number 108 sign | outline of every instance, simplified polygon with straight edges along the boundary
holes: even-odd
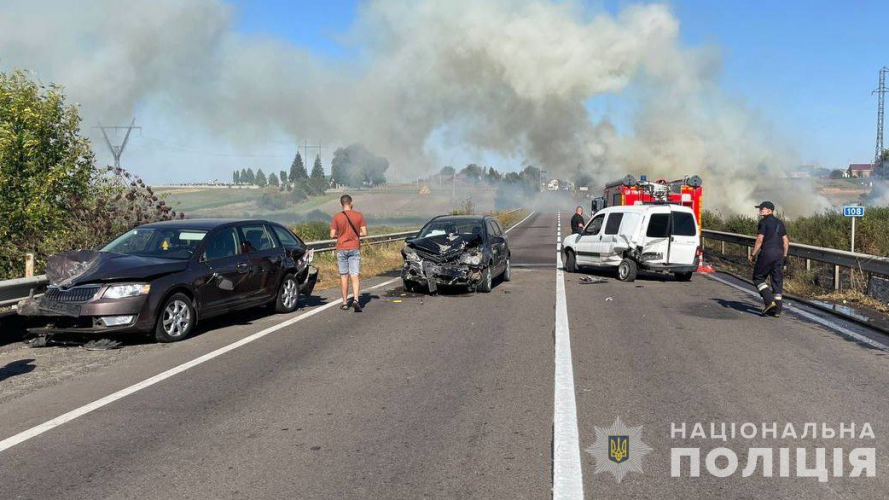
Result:
[[[865,206],[843,206],[843,215],[846,217],[863,217],[865,214]]]

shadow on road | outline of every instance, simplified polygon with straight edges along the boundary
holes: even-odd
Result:
[[[23,359],[11,362],[0,368],[0,382],[12,377],[28,373],[36,369],[36,366],[32,363],[36,360],[32,359]]]
[[[748,303],[739,301],[720,299],[722,298],[712,299],[723,307],[735,310],[744,313],[751,314],[757,316],[761,316],[761,312],[759,308]]]

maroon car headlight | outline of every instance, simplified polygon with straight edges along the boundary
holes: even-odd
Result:
[[[150,284],[121,284],[119,285],[112,285],[107,288],[103,294],[103,298],[108,299],[118,299],[146,295],[150,292],[151,286]]]

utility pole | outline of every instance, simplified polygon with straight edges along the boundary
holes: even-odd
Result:
[[[101,130],[106,143],[114,159],[114,165],[116,172],[120,167],[120,159],[127,144],[132,130],[137,129],[141,131],[141,127],[135,126],[135,118],[134,118],[129,126],[103,126],[100,122],[96,128]],[[123,140],[119,146],[113,145],[107,133],[107,130],[112,130],[117,131],[126,129],[126,133]]]
[[[883,151],[884,112],[884,97],[887,91],[885,83],[886,77],[886,73],[889,72],[889,68],[884,66],[879,73],[879,87],[871,93],[878,95],[877,128],[874,164],[874,170],[878,168]]]

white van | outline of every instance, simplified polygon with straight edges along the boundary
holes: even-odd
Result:
[[[573,272],[584,266],[607,268],[617,268],[618,280],[631,282],[635,280],[638,268],[650,271],[671,272],[680,281],[689,281],[698,265],[700,241],[700,231],[692,208],[666,204],[607,207],[597,212],[588,223],[582,233],[569,235],[563,239],[564,265],[566,271]]]

